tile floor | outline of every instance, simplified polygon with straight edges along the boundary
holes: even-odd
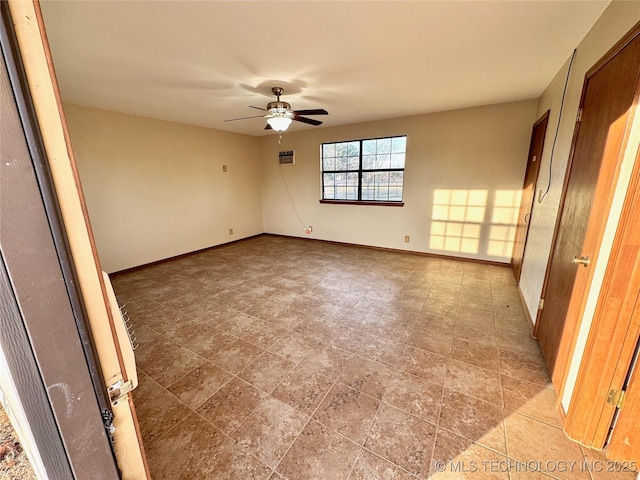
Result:
[[[261,236],[112,278],[117,294],[126,305],[135,326],[139,347],[136,351],[140,382],[134,397],[153,479],[390,480],[431,479],[634,479],[635,473],[601,473],[607,459],[566,439],[554,408],[555,394],[536,341],[531,338],[510,268],[272,236]]]

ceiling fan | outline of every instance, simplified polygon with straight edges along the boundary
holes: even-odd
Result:
[[[328,115],[327,111],[322,109],[292,110],[290,104],[280,100],[280,96],[283,95],[283,87],[273,87],[271,92],[276,96],[277,100],[268,103],[266,108],[251,106],[249,107],[268,112],[267,114],[225,120],[225,122],[232,121],[243,120],[253,118],[267,118],[267,124],[265,130],[272,129],[279,132],[285,131],[288,128],[292,121],[296,121],[316,126],[320,125],[324,122],[315,119],[307,118],[302,115]]]

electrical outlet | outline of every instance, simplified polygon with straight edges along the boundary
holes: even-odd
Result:
[[[407,235],[404,237],[404,241],[407,243],[411,242],[410,241],[410,237],[411,236]]]
[[[227,165],[224,165],[222,166],[223,172],[227,172]]]
[[[234,233],[232,228],[229,229],[229,234],[232,235],[234,234],[232,233]]]

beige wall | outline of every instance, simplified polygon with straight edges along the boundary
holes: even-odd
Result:
[[[542,203],[535,203],[532,214],[530,231],[523,266],[520,287],[531,315],[535,319],[551,245],[552,237],[571,145],[576,116],[586,72],[640,19],[640,2],[613,1],[578,46],[567,90],[563,115],[559,128],[551,175],[551,190]],[[593,314],[593,308],[601,287],[602,276],[620,211],[621,200],[629,182],[630,164],[633,160],[633,155],[628,155],[616,189],[617,207],[614,203],[598,264],[594,266],[596,275],[589,295],[588,306],[583,319],[579,340],[572,363],[571,372],[563,400],[563,406],[567,409]],[[553,139],[556,129],[562,93],[569,63],[567,62],[541,96],[538,106],[538,117],[550,108],[551,112],[538,183],[538,190],[546,188],[549,177],[549,165]]]
[[[261,138],[263,211],[265,232],[304,237],[304,225],[313,225],[312,238],[505,262],[510,261],[514,229],[530,138],[537,102],[533,100],[336,127],[284,133],[280,146],[276,135]],[[321,204],[320,145],[325,142],[398,135],[407,134],[407,148],[403,207],[362,206]],[[277,153],[282,150],[295,150],[295,165],[279,166]],[[404,243],[405,234],[411,237],[410,243]],[[298,218],[296,207],[302,219]]]
[[[113,272],[252,235],[262,232],[258,138],[72,105],[65,105],[65,113],[102,265],[107,272]],[[228,171],[224,174],[222,165],[227,165]],[[231,227],[235,235],[228,235]]]

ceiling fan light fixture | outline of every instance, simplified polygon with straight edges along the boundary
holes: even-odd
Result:
[[[276,101],[269,102],[266,108],[251,106],[249,107],[266,112],[265,114],[231,119],[225,120],[225,122],[239,120],[262,117],[267,119],[267,130],[271,129],[279,133],[286,131],[292,122],[295,121],[316,126],[320,126],[323,122],[318,120],[305,117],[308,115],[328,115],[327,111],[323,109],[315,109],[293,110],[288,102],[281,101],[280,97],[283,93],[282,87],[273,87],[272,92],[276,97]]]
[[[292,122],[292,118],[285,116],[274,116],[267,119],[267,123],[272,127],[272,129],[279,132],[286,131],[289,126]]]

